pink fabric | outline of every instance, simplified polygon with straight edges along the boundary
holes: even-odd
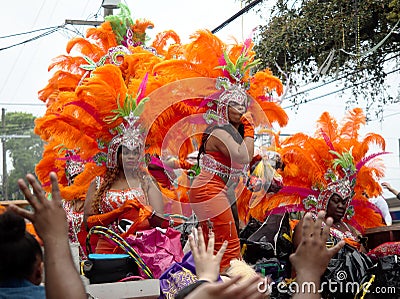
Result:
[[[176,262],[181,262],[184,255],[180,241],[181,233],[173,228],[168,227],[164,234],[159,228],[155,228],[147,230],[139,231],[134,235],[130,235],[127,237],[127,241],[138,253],[146,264],[152,271],[155,278],[159,278],[164,271]],[[142,273],[140,274],[144,275],[146,274]]]

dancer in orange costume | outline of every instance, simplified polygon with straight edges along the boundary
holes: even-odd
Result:
[[[240,242],[238,237],[239,225],[239,220],[236,201],[237,186],[240,180],[247,177],[248,164],[252,160],[254,153],[254,131],[255,127],[251,113],[246,111],[252,100],[246,91],[249,85],[242,81],[245,71],[258,62],[251,62],[251,51],[245,45],[235,64],[231,62],[229,56],[225,54],[225,64],[221,66],[227,77],[218,77],[216,87],[222,91],[215,96],[214,111],[212,108],[206,112],[211,124],[204,132],[200,146],[198,159],[201,170],[199,175],[195,178],[191,187],[189,196],[192,207],[199,220],[207,239],[208,232],[214,229],[216,236],[215,245],[217,250],[221,247],[224,241],[228,240],[228,246],[220,265],[220,271],[224,270],[230,265],[230,261],[235,258],[240,258]]]
[[[327,112],[323,113],[317,121],[315,134],[309,135],[302,133],[297,133],[281,142],[279,151],[285,166],[282,172],[284,187],[276,194],[270,197],[268,201],[261,202],[258,208],[263,210],[264,214],[273,213],[281,213],[287,211],[305,211],[326,209],[328,199],[325,195],[323,202],[321,196],[326,191],[330,184],[347,176],[351,183],[354,194],[351,201],[347,201],[346,214],[342,219],[361,232],[367,228],[383,225],[381,216],[377,210],[364,195],[365,194],[371,197],[380,195],[382,189],[378,181],[384,174],[384,166],[378,157],[385,153],[385,139],[377,133],[368,133],[362,139],[358,131],[365,122],[365,114],[359,107],[348,111],[340,123]],[[344,154],[347,159],[346,167],[341,167],[340,162]],[[369,154],[370,149],[382,149],[373,154]]]
[[[157,184],[145,170],[140,165],[140,154],[144,141],[137,137],[133,143],[127,136],[117,136],[113,141],[109,147],[108,170],[104,176],[93,181],[89,188],[85,202],[85,209],[84,220],[89,228],[98,225],[106,226],[123,237],[138,230],[142,230],[161,225],[161,221],[157,221],[158,215],[162,218],[163,212],[163,205],[162,196]],[[97,244],[96,253],[113,253],[115,247],[106,240],[100,238]],[[117,159],[113,162],[113,157]],[[117,153],[114,152],[116,148]]]

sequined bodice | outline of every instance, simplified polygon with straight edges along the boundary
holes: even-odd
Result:
[[[350,230],[343,232],[335,228],[331,227],[330,230],[330,234],[340,240],[344,240],[346,238],[356,241],[356,238]]]
[[[111,211],[123,205],[124,201],[136,199],[141,202],[145,204],[145,196],[143,191],[141,187],[135,187],[137,188],[132,188],[121,190],[114,190],[112,189],[105,192],[100,205],[101,213],[106,213]]]
[[[200,165],[201,169],[218,175],[222,177],[228,178],[238,178],[245,175],[247,170],[247,165],[244,166],[239,164],[230,165],[230,160],[222,156],[222,154],[218,152],[210,152],[208,153],[202,153],[200,160]]]

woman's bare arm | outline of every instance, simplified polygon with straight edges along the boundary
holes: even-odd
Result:
[[[228,157],[231,157],[232,161],[242,164],[246,164],[250,162],[254,154],[254,139],[250,137],[245,137],[242,143],[238,144],[228,132],[222,129],[215,129],[211,134],[210,138],[207,142],[207,150],[211,151],[215,150],[219,151]]]

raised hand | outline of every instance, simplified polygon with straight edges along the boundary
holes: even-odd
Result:
[[[73,262],[68,239],[68,227],[66,215],[61,203],[61,196],[56,175],[53,171],[50,175],[52,187],[52,198],[48,199],[40,184],[32,174],[27,174],[26,178],[33,190],[33,195],[23,179],[18,179],[18,184],[25,197],[33,208],[33,213],[14,205],[9,206],[13,211],[32,222],[38,234],[43,241],[45,254],[44,255],[45,279],[46,298],[50,299],[87,298],[84,286],[77,270]]]
[[[34,210],[31,212],[14,205],[9,206],[13,211],[32,222],[36,231],[43,242],[63,239],[68,240],[68,225],[65,211],[62,207],[60,191],[58,185],[56,173],[50,173],[50,178],[52,185],[52,195],[51,199],[48,199],[45,192],[35,177],[31,174],[27,174],[26,178],[28,182],[32,187],[34,193],[32,193],[23,179],[18,179],[18,184],[26,199]]]
[[[248,299],[261,299],[266,297],[266,295],[258,290],[257,286],[260,279],[259,277],[254,277],[242,283],[238,283],[241,277],[237,276],[225,282],[205,283],[199,287],[186,297],[186,299]]]
[[[296,280],[301,290],[301,284],[306,283],[314,283],[317,291],[319,289],[320,279],[327,267],[331,258],[346,244],[343,240],[341,241],[333,247],[327,249],[326,244],[333,221],[332,217],[328,217],[326,221],[326,225],[322,227],[325,215],[325,211],[320,211],[315,222],[314,221],[310,213],[308,213],[304,216],[302,226],[302,235],[301,240],[295,252],[290,256],[290,260],[296,271],[297,276]],[[293,298],[320,298],[319,294],[306,294],[300,293],[294,295]]]
[[[189,242],[193,257],[195,262],[196,272],[197,276],[199,280],[206,280],[212,282],[217,281],[219,276],[220,264],[224,253],[229,242],[225,241],[215,256],[214,253],[214,247],[215,237],[212,231],[209,236],[209,241],[207,247],[206,247],[203,234],[201,227],[199,227],[197,232],[198,238],[198,244],[196,244],[192,235],[189,235]]]

